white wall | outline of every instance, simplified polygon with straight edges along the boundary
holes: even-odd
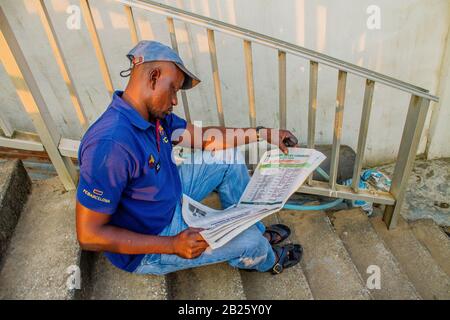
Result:
[[[450,82],[441,79],[441,66],[446,65],[443,61],[450,18],[448,0],[282,0],[193,0],[187,1],[169,0],[161,2],[270,35],[394,77],[428,89],[444,96]],[[34,7],[34,0],[0,0],[57,123],[64,136],[76,139],[82,136],[67,91],[57,68],[52,59],[52,53]],[[109,97],[102,80],[92,45],[83,20],[80,30],[70,30],[65,26],[68,15],[65,10],[69,4],[78,4],[78,0],[46,0],[67,60],[90,121],[94,121],[109,104]],[[367,145],[366,164],[382,163],[395,159],[410,97],[404,93],[378,85],[376,89]],[[217,117],[206,34],[203,29],[176,21],[176,28],[181,54],[187,64],[203,81],[201,85],[188,93],[192,118],[208,124],[217,124]],[[248,110],[242,42],[224,34],[216,34],[226,124],[232,126],[249,126]],[[123,89],[127,81],[119,77],[119,71],[129,66],[125,55],[131,47],[130,34],[123,8],[112,0],[91,0],[91,5],[115,88]],[[278,86],[277,51],[254,44],[253,53],[255,73],[257,120],[258,124],[273,127],[278,125]],[[307,129],[308,78],[308,62],[288,54],[288,128],[292,130],[305,142]],[[317,143],[331,143],[337,79],[337,71],[321,66],[319,76],[319,99],[318,104]],[[442,121],[449,114],[447,98],[438,106],[432,105],[418,153],[423,153],[428,145],[433,155],[450,156],[447,140],[442,140],[443,134],[449,134]],[[343,143],[356,147],[364,88],[364,79],[349,75],[345,110]],[[16,129],[33,131],[31,123],[20,111],[20,103],[4,70],[0,66],[0,91],[1,111]],[[140,36],[145,39],[155,39],[170,45],[165,18],[139,10],[135,12]],[[369,30],[366,25],[369,16],[365,11],[372,3],[381,7],[381,30]],[[177,113],[183,114],[181,105]],[[430,136],[438,142],[428,141]]]
[[[435,158],[450,157],[450,131],[449,127],[450,117],[450,64],[448,63],[450,60],[450,27],[449,29],[444,58],[442,64],[441,78],[438,93],[440,97],[440,102],[434,107],[436,108],[433,114],[430,126],[430,129],[427,152],[428,158]]]

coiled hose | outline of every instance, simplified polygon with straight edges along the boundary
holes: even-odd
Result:
[[[343,199],[336,199],[336,200],[318,205],[304,205],[300,203],[290,202],[285,204],[283,208],[288,210],[307,211],[320,211],[330,209],[340,204],[345,200]],[[315,170],[327,180],[329,180],[329,176],[324,170],[319,167]]]

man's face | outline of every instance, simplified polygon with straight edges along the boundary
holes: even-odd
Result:
[[[177,105],[178,102],[177,97],[177,92],[181,87],[184,81],[184,73],[173,63],[168,62],[161,64],[160,72],[153,72],[149,73],[149,94],[146,100],[147,109],[149,112],[151,118],[158,119],[163,119],[173,111],[173,107]]]

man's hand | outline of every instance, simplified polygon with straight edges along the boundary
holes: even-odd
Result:
[[[261,137],[271,144],[278,146],[283,153],[286,154],[288,153],[288,147],[299,147],[298,143],[298,139],[288,130],[268,129],[261,129],[260,132]]]
[[[183,147],[187,147],[196,149],[223,150],[229,148],[235,148],[241,145],[253,143],[257,141],[257,137],[255,128],[237,128],[215,127],[197,127],[192,124],[187,124],[186,129],[180,134],[172,136],[173,143]],[[288,154],[288,147],[298,147],[298,140],[289,130],[281,130],[264,128],[260,130],[259,129],[260,137],[270,143],[279,147],[283,153]]]
[[[195,228],[189,228],[176,235],[173,239],[173,249],[174,253],[183,258],[190,259],[196,258],[202,254],[209,245],[208,244],[199,233],[203,229]]]

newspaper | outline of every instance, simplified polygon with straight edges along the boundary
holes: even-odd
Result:
[[[212,249],[219,248],[248,228],[260,220],[282,209],[289,198],[304,182],[326,157],[321,153],[313,149],[297,148],[289,148],[289,152],[286,156],[279,150],[270,150],[264,154],[238,203],[224,210],[216,210],[208,207],[192,199],[186,195],[183,195],[182,215],[188,226],[205,229],[200,233]]]

